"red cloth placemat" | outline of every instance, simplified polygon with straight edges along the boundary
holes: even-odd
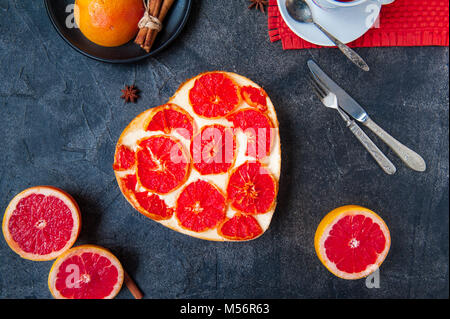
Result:
[[[358,47],[399,46],[449,46],[449,0],[397,0],[393,3],[385,6],[381,9],[379,28],[373,28],[360,38],[349,44],[349,46]],[[281,16],[277,4],[277,0],[269,0],[268,17],[268,24],[269,34],[271,42],[281,40],[283,49],[295,49],[316,48],[320,47],[304,40],[293,33],[288,27]]]

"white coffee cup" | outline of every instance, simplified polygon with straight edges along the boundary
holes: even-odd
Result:
[[[374,2],[373,0],[357,0],[345,2],[334,0],[311,0],[319,6],[325,8],[332,8],[347,7],[351,7],[355,6],[360,5],[367,2]],[[383,5],[392,3],[396,0],[375,0],[375,2],[378,1],[379,3]]]

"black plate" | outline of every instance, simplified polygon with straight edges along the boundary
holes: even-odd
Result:
[[[79,52],[89,57],[103,62],[114,63],[126,63],[135,62],[156,54],[162,50],[178,36],[185,24],[189,15],[192,3],[192,0],[177,0],[171,9],[164,22],[163,30],[159,33],[157,38],[150,53],[146,52],[131,41],[123,46],[110,48],[99,46],[85,38],[78,28],[70,28],[66,27],[66,19],[70,13],[66,13],[67,6],[73,4],[75,0],[45,0],[45,2],[48,14],[54,26],[63,39],[73,48]]]

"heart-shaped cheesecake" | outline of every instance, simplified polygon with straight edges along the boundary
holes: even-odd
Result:
[[[274,106],[264,90],[252,81],[235,73],[223,72],[207,72],[185,81],[168,103],[148,110],[137,116],[123,132],[117,144],[113,168],[121,191],[132,206],[142,214],[178,232],[206,240],[223,241],[243,241],[255,239],[264,233],[269,227],[276,205],[281,164],[279,126]]]

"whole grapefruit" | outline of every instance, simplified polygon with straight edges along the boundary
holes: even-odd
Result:
[[[136,34],[138,30],[138,24],[144,13],[144,8],[142,0],[76,0],[74,12],[75,16],[75,20],[82,33],[91,41],[101,46],[108,47],[113,47],[120,46],[130,41]]]

